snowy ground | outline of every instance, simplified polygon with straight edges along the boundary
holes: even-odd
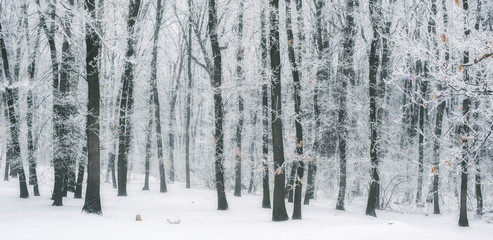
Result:
[[[380,211],[377,218],[364,216],[364,209],[359,206],[347,206],[348,210],[344,212],[334,210],[335,202],[328,200],[313,201],[310,206],[303,206],[303,220],[291,220],[284,222],[271,222],[271,210],[261,208],[261,196],[245,194],[242,198],[234,197],[231,192],[227,193],[230,211],[216,211],[216,191],[195,188],[185,189],[182,183],[168,184],[168,193],[158,193],[158,182],[152,182],[151,191],[141,192],[142,182],[131,183],[128,187],[128,197],[116,197],[116,191],[108,184],[102,185],[103,216],[98,216],[81,213],[82,200],[69,197],[64,199],[64,207],[52,207],[49,197],[49,186],[42,186],[42,196],[25,199],[18,199],[18,183],[16,178],[8,182],[0,181],[0,239],[48,239],[52,240],[65,239],[130,239],[135,240],[146,239],[206,239],[249,239],[377,239],[381,240],[390,239],[434,239],[458,240],[471,239],[477,240],[486,239],[493,239],[493,225],[484,220],[477,220],[470,214],[470,228],[461,228],[457,226],[458,215],[454,214],[436,216],[420,214],[406,215]],[[134,221],[138,213],[142,216],[143,221]],[[292,205],[287,203],[289,216],[292,211]],[[172,222],[180,220],[179,224],[169,224],[168,219]]]

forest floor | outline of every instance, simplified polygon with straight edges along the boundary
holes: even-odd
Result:
[[[142,191],[142,181],[134,181],[128,185],[128,197],[117,197],[116,190],[107,183],[102,183],[102,199],[103,215],[89,215],[81,212],[84,199],[73,199],[73,194],[69,193],[69,197],[64,199],[64,207],[51,207],[50,186],[41,186],[41,197],[18,198],[18,179],[12,179],[8,182],[0,181],[0,239],[48,239],[52,240],[65,239],[116,239],[120,240],[161,239],[177,240],[182,239],[204,240],[213,239],[217,240],[226,239],[240,240],[245,239],[345,239],[410,239],[414,240],[431,239],[461,240],[468,239],[480,240],[493,238],[493,224],[486,220],[475,218],[473,214],[469,214],[471,228],[461,228],[457,226],[458,214],[431,215],[419,214],[403,214],[385,211],[377,211],[378,218],[366,217],[362,206],[348,205],[346,211],[336,211],[332,200],[313,200],[309,206],[303,206],[303,220],[289,220],[285,222],[271,222],[271,209],[261,209],[261,195],[246,194],[242,197],[234,197],[231,192],[227,192],[229,211],[216,211],[216,191],[198,188],[186,189],[182,183],[168,184],[168,193],[158,193],[159,185],[154,178],[148,191]],[[286,202],[289,216],[292,212],[292,204]],[[142,221],[136,221],[136,214],[141,214]]]

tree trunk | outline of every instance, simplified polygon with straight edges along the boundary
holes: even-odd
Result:
[[[187,77],[188,83],[187,81],[186,96],[186,112],[185,147],[185,159],[186,181],[186,188],[190,188],[190,138],[191,130],[190,132],[191,112],[191,102],[192,80],[192,69],[191,65],[192,49],[192,13],[191,0],[188,0],[188,5],[189,15],[188,19],[187,52],[187,73],[188,71]]]
[[[112,181],[112,185],[114,189],[117,189],[117,184],[115,168],[115,159],[116,157],[114,153],[109,153],[109,166],[111,173]]]
[[[254,175],[255,167],[255,158],[256,160],[255,153],[255,147],[256,139],[253,135],[250,144],[249,152],[250,160],[250,179],[248,189],[248,193],[252,193],[253,191],[254,181],[255,173]],[[255,111],[252,121],[251,125],[252,127],[252,129],[256,129],[257,117],[257,111]]]
[[[292,28],[291,15],[292,15],[291,8],[291,0],[286,0],[286,24],[288,44],[288,50],[289,60],[291,64],[291,70],[293,79],[295,108],[295,118],[296,140],[296,156],[293,165],[294,173],[295,173],[292,179],[294,186],[290,188],[290,192],[294,192],[294,206],[292,219],[302,219],[301,204],[302,182],[304,172],[303,151],[303,137],[301,119],[301,96],[300,73],[296,59],[294,47],[294,36]]]
[[[134,70],[134,65],[130,60],[134,55],[135,40],[134,33],[134,29],[140,6],[141,0],[130,0],[129,13],[127,21],[127,30],[128,34],[127,43],[127,49],[125,57],[125,71],[122,77],[123,86],[120,104],[120,117],[118,157],[117,166],[118,164],[118,196],[127,196],[127,189],[126,191],[127,179],[128,160],[131,141],[131,119],[133,104],[133,92]]]
[[[26,118],[28,129],[28,150],[29,172],[29,185],[33,185],[34,196],[40,196],[37,175],[36,169],[37,165],[35,154],[36,148],[33,133],[34,112],[33,101],[33,94],[31,89],[29,89],[27,99],[27,114]],[[28,69],[29,80],[32,84],[35,74],[36,64],[37,55],[39,47],[40,39],[40,27],[38,29],[34,46],[33,55],[29,64]],[[29,29],[28,25],[27,12],[25,12],[25,18],[24,18],[26,29],[26,38],[30,37],[29,36]],[[22,10],[27,11],[27,7]]]
[[[142,190],[149,190],[149,183],[150,163],[150,159],[152,155],[151,150],[151,138],[152,130],[153,116],[153,112],[152,103],[153,105],[152,96],[152,92],[150,95],[150,99],[148,108],[149,112],[149,116],[148,114],[149,119],[146,131],[145,142],[146,140],[145,161],[145,173],[144,186]]]
[[[26,182],[26,179],[22,162],[21,155],[21,151],[19,141],[19,127],[16,112],[14,99],[14,95],[12,87],[13,80],[12,79],[10,73],[8,58],[6,48],[3,37],[3,31],[1,23],[0,25],[0,50],[3,63],[4,73],[9,85],[5,90],[7,99],[7,103],[9,119],[10,123],[10,139],[12,146],[12,157],[9,161],[12,166],[17,172],[19,177],[20,193],[20,198],[27,198],[29,195]]]
[[[377,73],[379,65],[379,59],[377,49],[379,42],[378,24],[377,21],[379,13],[377,9],[378,7],[378,0],[371,0],[369,5],[373,34],[371,44],[369,59],[369,85],[370,107],[370,131],[371,133],[370,138],[371,142],[370,149],[371,171],[371,176],[369,194],[366,211],[366,215],[376,217],[376,213],[375,210],[378,205],[379,199],[379,182],[380,180],[378,170],[378,166],[379,162],[378,158],[377,127],[377,87]]]
[[[434,210],[434,214],[440,214],[439,203],[439,189],[438,191],[439,183],[439,178],[440,148],[440,143],[442,127],[443,119],[443,115],[445,108],[445,101],[443,101],[437,106],[436,121],[435,128],[434,135],[435,133],[434,146],[434,158],[432,170],[433,178],[433,196]]]
[[[470,99],[466,97],[463,101],[462,106],[462,110],[464,121],[461,131],[461,135],[458,137],[462,139],[462,156],[463,158],[461,162],[461,174],[460,197],[460,207],[459,226],[464,227],[468,227],[469,225],[467,214],[467,194],[468,174],[469,144],[468,140],[469,134],[469,117]],[[469,53],[467,51],[464,55],[464,63],[468,63],[468,57]],[[468,77],[466,75],[466,83]]]
[[[337,131],[339,146],[339,189],[336,207],[337,210],[345,210],[344,203],[346,188],[347,185],[346,180],[346,151],[347,129],[346,124],[348,124],[347,119],[347,85],[349,81],[354,87],[355,83],[355,76],[353,64],[354,44],[354,12],[355,2],[352,0],[347,0],[346,7],[347,11],[345,19],[346,22],[343,35],[344,33],[342,60],[343,64],[342,75],[342,79],[340,79],[339,93],[338,127]]]
[[[62,178],[62,196],[66,198],[68,190],[74,191],[74,186],[75,184],[72,178],[75,174],[76,157],[72,153],[76,152],[71,149],[76,145],[75,137],[71,136],[71,131],[74,127],[70,120],[75,111],[75,107],[71,99],[70,86],[74,70],[72,69],[74,58],[72,50],[72,23],[73,15],[71,11],[67,11],[63,24],[64,31],[65,33],[62,45],[62,61],[60,65],[59,100],[58,98],[56,109],[59,123],[58,136],[58,142],[59,151],[56,155],[60,158],[59,161],[62,166],[61,174]],[[71,7],[74,8],[74,0],[69,1]]]
[[[478,148],[479,154],[476,154],[475,159],[475,165],[476,169],[475,174],[475,184],[476,206],[476,213],[479,217],[483,215],[483,196],[482,192],[481,173],[480,161],[483,157],[483,150]],[[482,22],[482,2],[478,0],[477,5],[475,30],[480,32],[480,26],[482,25],[481,20]],[[479,111],[476,111],[474,119],[478,122],[477,112]],[[477,99],[475,108],[478,109],[479,103],[479,99],[478,101]],[[477,131],[478,126],[477,128],[475,125],[475,131]],[[484,26],[482,30],[486,30]]]
[[[94,28],[91,24],[87,23],[86,26],[86,71],[88,86],[88,109],[86,133],[87,135],[87,153],[88,159],[87,172],[88,174],[85,201],[82,210],[87,213],[102,214],[100,194],[100,141],[99,137],[100,127],[99,119],[100,113],[100,97],[99,74],[100,71],[98,62],[100,55],[100,39]],[[95,5],[95,0],[85,0],[85,8],[90,15],[92,20],[99,21],[96,16]]]
[[[60,86],[59,65],[57,55],[57,50],[55,38],[55,4],[50,3],[50,17],[53,22],[49,28],[47,24],[45,15],[40,12],[40,24],[45,32],[50,50],[51,64],[53,79],[52,85],[53,91],[53,152],[54,178],[54,187],[52,196],[53,206],[62,206],[63,190],[63,181],[66,172],[64,168],[66,163],[63,148],[59,148],[62,142],[62,138],[65,133],[63,123],[62,123],[66,116],[62,116],[63,111],[61,104]],[[40,6],[39,0],[36,0],[36,4]],[[68,49],[66,44],[65,47],[65,51]]]
[[[178,92],[179,82],[183,64],[182,62],[183,60],[183,56],[180,56],[180,60],[179,67],[180,68],[179,73],[177,77],[175,85],[174,90],[171,95],[171,100],[169,104],[170,106],[169,134],[168,135],[169,139],[169,143],[170,163],[170,176],[169,178],[172,183],[175,181],[175,166],[174,159],[175,139],[174,122],[176,122],[176,111],[175,111]]]
[[[228,210],[228,205],[225,193],[224,178],[224,169],[223,165],[224,159],[224,139],[223,126],[224,114],[221,89],[222,75],[222,60],[217,31],[217,23],[216,0],[209,0],[209,14],[208,27],[213,59],[214,101],[215,127],[214,137],[215,141],[215,171],[216,179],[215,179],[218,198],[218,210]]]
[[[268,63],[267,32],[265,10],[266,9],[262,8],[261,13],[261,41],[260,45],[261,51],[261,60],[262,66],[261,70],[262,90],[262,187],[263,191],[262,196],[262,208],[271,208],[270,194],[269,171],[268,165],[269,133],[269,118],[268,114],[270,110],[268,100],[268,79],[266,71],[267,71]]]
[[[237,79],[238,109],[239,116],[238,123],[236,130],[236,136],[235,167],[235,185],[234,196],[241,197],[242,179],[242,145],[242,135],[244,120],[244,102],[242,94],[242,87],[244,79],[242,66],[243,62],[244,54],[242,41],[243,39],[243,1],[239,1],[239,10],[237,30],[238,44],[238,48],[236,52],[237,63],[236,70]]]
[[[314,130],[315,132],[315,136],[313,142],[313,146],[314,156],[308,161],[307,184],[306,192],[305,194],[304,205],[309,205],[309,201],[314,198],[315,180],[316,170],[317,164],[316,160],[320,153],[320,147],[319,130],[321,129],[321,125],[319,103],[319,88],[323,80],[327,80],[328,75],[326,69],[325,64],[321,64],[323,65],[317,69],[315,87],[314,86],[313,104],[313,110],[315,122]],[[323,40],[323,33],[324,29],[323,18],[322,12],[323,12],[324,0],[319,0],[315,3],[316,13],[315,11],[316,19],[316,41],[318,53],[318,60],[320,63],[325,63],[325,59],[324,52],[326,51],[325,46]]]
[[[80,160],[79,158],[79,164],[78,169],[76,186],[74,194],[74,198],[79,199],[83,198],[82,197],[82,191],[84,176],[85,172],[85,168],[87,161],[88,156],[87,152],[87,148],[85,145],[82,150],[82,156]]]
[[[424,100],[426,96],[428,81],[423,79],[421,81],[419,101],[419,138],[418,147],[419,145],[418,154],[418,173],[417,188],[416,203],[420,203],[422,199],[423,177],[424,170],[423,166],[424,162],[424,136],[425,114],[426,112]],[[428,68],[426,62],[424,68],[426,73],[429,70],[425,70]]]
[[[480,161],[480,156],[477,156],[475,162],[476,167],[475,178],[475,184],[476,204],[476,213],[478,216],[482,216],[483,214],[483,197],[482,192],[481,173],[481,169],[479,165]]]
[[[462,110],[463,124],[460,130],[459,141],[461,141],[462,149],[461,174],[460,197],[460,213],[458,225],[462,227],[468,227],[469,225],[467,214],[467,191],[468,177],[469,151],[469,119],[470,114],[469,112],[471,100],[467,95],[463,100],[462,105]],[[469,51],[464,51],[463,56],[463,64],[469,63]],[[468,0],[463,0],[463,11],[467,14],[469,9]],[[469,84],[469,76],[466,68],[463,73],[464,75],[464,82]],[[465,38],[467,39],[470,33],[470,28],[469,30],[466,26],[464,30]]]
[[[159,166],[160,180],[160,192],[162,193],[167,192],[166,180],[165,176],[164,163],[162,135],[161,129],[160,112],[160,106],[159,95],[157,89],[157,57],[158,49],[159,31],[161,27],[162,20],[163,14],[163,9],[162,5],[161,0],[158,0],[157,5],[157,9],[156,22],[153,40],[154,38],[153,46],[151,66],[151,79],[152,95],[150,101],[154,100],[154,118],[156,129],[157,146]],[[138,5],[137,9],[134,16],[137,16],[138,10]],[[140,5],[140,0],[138,1]]]
[[[271,6],[270,19],[271,26],[270,31],[270,42],[271,46],[270,50],[271,68],[271,104],[272,110],[271,114],[272,130],[272,140],[274,160],[274,185],[273,210],[272,221],[284,221],[289,219],[286,211],[284,195],[285,173],[283,139],[282,112],[281,89],[281,67],[279,41],[280,43],[279,28],[279,0],[270,0],[270,8]]]

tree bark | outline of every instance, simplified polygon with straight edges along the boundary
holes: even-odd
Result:
[[[292,193],[294,188],[294,205],[292,219],[302,219],[301,204],[302,182],[304,172],[303,151],[303,134],[301,120],[301,95],[300,74],[294,48],[295,45],[291,19],[292,12],[291,11],[291,0],[286,0],[286,24],[288,44],[288,55],[291,66],[291,70],[293,79],[295,108],[295,119],[296,141],[296,155],[293,167],[295,173],[291,181],[295,185],[289,189]]]
[[[223,165],[224,159],[224,139],[223,126],[224,114],[221,89],[222,75],[222,60],[217,31],[217,22],[216,0],[209,0],[209,14],[208,27],[213,59],[214,101],[215,127],[214,135],[215,143],[215,171],[216,179],[215,179],[218,198],[218,210],[228,210],[228,205],[225,193],[224,178],[224,169]]]
[[[467,191],[468,177],[469,151],[469,120],[470,112],[469,114],[471,99],[467,96],[463,99],[462,106],[462,110],[463,124],[460,130],[459,140],[462,140],[462,151],[461,172],[460,199],[460,214],[458,224],[461,227],[469,227],[469,224],[467,214]],[[463,51],[463,64],[469,63],[469,51]],[[463,9],[465,13],[469,12],[468,0],[463,0]],[[463,73],[464,75],[464,82],[469,84],[469,76],[466,68]],[[469,30],[466,26],[464,30],[465,38],[467,39],[470,33],[470,28]]]
[[[308,161],[307,184],[306,192],[305,194],[304,205],[309,205],[309,201],[314,198],[315,180],[316,171],[317,163],[317,159],[320,154],[321,141],[319,132],[321,128],[320,112],[319,103],[319,88],[323,80],[327,80],[328,75],[325,64],[321,64],[323,65],[317,68],[316,79],[314,90],[313,101],[313,110],[315,122],[314,130],[315,132],[315,137],[313,145],[314,156]],[[323,14],[324,0],[319,0],[315,2],[316,13],[315,11],[316,21],[316,41],[318,53],[318,61],[321,63],[325,63],[325,54],[326,49],[323,40],[323,34],[324,30],[323,17],[322,12]]]
[[[242,41],[243,39],[243,1],[239,1],[239,10],[237,30],[238,46],[236,53],[237,66],[236,67],[237,82],[238,106],[238,111],[239,115],[238,124],[236,130],[236,136],[235,167],[235,185],[234,196],[241,197],[242,179],[242,134],[244,122],[244,102],[242,94],[242,87],[244,79],[242,66],[243,62],[244,54]]]
[[[369,61],[369,85],[370,107],[370,131],[371,133],[370,138],[371,142],[370,149],[371,171],[371,176],[368,200],[366,210],[366,215],[376,217],[376,213],[375,210],[379,201],[379,182],[380,180],[378,170],[379,158],[378,160],[377,125],[377,97],[378,99],[377,90],[377,73],[379,65],[379,59],[377,49],[379,42],[378,24],[377,22],[378,16],[379,0],[371,0],[369,6],[373,33],[370,50]]]
[[[419,127],[418,150],[418,170],[417,174],[418,174],[417,186],[416,203],[420,203],[422,199],[423,177],[424,170],[423,166],[424,160],[424,136],[425,114],[426,112],[424,100],[426,97],[428,82],[427,80],[422,79],[419,93],[419,123],[418,127]],[[428,67],[426,62],[424,67],[426,76],[427,69]]]
[[[60,144],[62,141],[63,134],[65,133],[63,123],[62,123],[65,116],[62,116],[62,112],[65,112],[61,109],[60,82],[60,69],[57,56],[57,50],[55,38],[55,4],[51,3],[49,4],[50,10],[49,16],[53,22],[49,28],[47,24],[45,15],[39,12],[40,18],[40,24],[44,31],[47,38],[50,51],[52,73],[53,77],[52,87],[53,95],[53,154],[54,176],[54,187],[52,196],[53,206],[63,206],[63,182],[65,175],[65,161],[64,151],[62,152],[60,148]],[[36,5],[40,6],[39,0],[36,0]]]
[[[88,86],[88,111],[86,125],[88,162],[87,169],[88,176],[87,181],[85,201],[82,210],[87,213],[98,214],[102,214],[100,192],[100,141],[99,137],[100,127],[99,119],[100,113],[100,98],[99,75],[100,71],[98,62],[100,55],[100,39],[94,27],[87,23],[86,26],[86,71]],[[92,20],[98,21],[96,14],[96,9],[95,0],[85,0],[85,8],[90,15]]]
[[[160,192],[162,193],[167,192],[166,179],[165,174],[164,163],[163,148],[160,113],[160,106],[159,95],[157,89],[157,57],[158,49],[159,31],[161,27],[162,20],[163,14],[163,7],[161,1],[162,0],[158,0],[157,5],[156,23],[154,31],[154,40],[153,45],[151,67],[151,79],[152,95],[150,101],[153,101],[154,105],[154,118],[156,130],[156,134],[158,157],[159,164],[160,182]],[[136,10],[135,15],[136,17],[138,10]]]
[[[82,156],[79,160],[76,185],[74,194],[74,198],[79,199],[83,198],[82,197],[82,190],[84,177],[85,171],[85,167],[87,163],[88,154],[87,153],[87,146],[84,146],[82,149]]]
[[[191,112],[191,102],[192,80],[192,69],[191,65],[192,49],[192,13],[191,0],[188,0],[188,7],[189,13],[188,19],[187,52],[187,73],[188,71],[187,77],[188,83],[187,81],[186,96],[186,115],[185,138],[185,159],[186,181],[186,188],[190,188],[190,138],[191,130],[190,132]]]
[[[2,59],[3,64],[4,73],[9,85],[5,89],[7,99],[7,103],[10,126],[10,139],[12,146],[12,153],[10,161],[11,167],[17,171],[19,177],[20,193],[20,198],[28,198],[29,196],[27,187],[25,174],[22,162],[21,155],[21,151],[19,141],[19,126],[16,113],[13,90],[11,86],[13,82],[10,73],[8,58],[6,48],[3,37],[3,30],[0,22],[0,51]]]
[[[344,34],[342,60],[343,64],[342,73],[342,79],[340,79],[338,92],[339,92],[338,126],[337,130],[339,149],[339,189],[336,206],[336,210],[345,210],[344,203],[347,184],[346,181],[346,159],[347,123],[347,93],[348,89],[347,86],[348,82],[355,86],[355,76],[353,64],[354,44],[354,14],[355,0],[347,0],[346,5],[346,10],[347,10],[345,18],[346,23],[344,29],[343,36]]]
[[[145,167],[144,188],[143,186],[142,190],[149,190],[149,184],[150,164],[150,159],[152,155],[151,150],[151,140],[153,117],[153,112],[152,103],[153,105],[152,98],[152,93],[149,95],[151,95],[148,108],[149,112],[148,118],[149,117],[146,133],[145,139],[146,143],[145,158],[145,164],[144,162]]]
[[[34,196],[40,196],[36,169],[37,167],[37,163],[35,155],[36,148],[33,134],[34,114],[34,109],[33,105],[34,97],[31,89],[29,89],[27,99],[27,113],[26,120],[28,128],[28,150],[29,172],[29,185],[33,185],[33,190]],[[36,67],[36,63],[38,51],[40,43],[40,34],[41,28],[38,29],[34,45],[34,49],[32,53],[33,54],[28,68],[29,81],[32,83],[34,79]],[[23,11],[25,16],[24,19],[24,24],[26,28],[26,39],[29,39],[29,31],[27,13],[27,5],[24,5]]]
[[[255,164],[256,156],[255,158],[256,137],[254,136],[252,136],[249,149],[250,163],[250,177],[248,189],[248,193],[252,193],[253,192],[255,173],[254,175],[255,169]],[[257,116],[258,112],[256,110],[255,112],[252,121],[251,125],[252,129],[256,129],[257,120]]]
[[[267,28],[265,12],[266,10],[262,7],[261,14],[261,41],[260,45],[261,51],[261,60],[262,66],[261,70],[262,84],[262,187],[263,191],[262,196],[262,208],[271,208],[269,175],[268,158],[269,143],[268,139],[269,135],[269,118],[268,114],[270,110],[269,111],[268,94],[268,78],[266,73],[268,65],[267,34]]]
[[[127,48],[125,58],[126,58],[124,75],[122,77],[123,86],[122,95],[120,102],[119,144],[118,151],[117,169],[118,175],[118,196],[127,196],[127,189],[126,191],[127,180],[128,160],[131,141],[131,119],[133,104],[133,92],[134,70],[134,65],[131,59],[135,54],[134,49],[135,42],[134,29],[140,6],[141,0],[130,0],[129,11],[127,22],[127,30],[128,34],[127,41]]]
[[[270,15],[270,21],[271,25],[270,32],[270,42],[271,46],[270,50],[271,70],[271,104],[272,110],[271,114],[272,130],[272,140],[274,160],[274,185],[273,210],[272,221],[285,221],[289,219],[286,211],[284,195],[285,175],[285,167],[283,141],[282,111],[281,90],[281,64],[280,57],[279,14],[279,0],[270,0],[270,6],[271,10]]]

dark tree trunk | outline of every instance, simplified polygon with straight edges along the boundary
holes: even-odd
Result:
[[[342,60],[344,63],[342,71],[342,79],[340,79],[339,88],[338,90],[339,94],[338,125],[337,134],[338,134],[339,154],[339,189],[336,207],[337,210],[345,210],[344,203],[346,188],[346,151],[347,129],[346,124],[348,124],[347,119],[347,85],[349,81],[354,87],[355,83],[355,76],[353,64],[354,44],[354,14],[355,0],[348,0],[346,4],[347,13],[345,17],[346,25],[345,23],[344,34]]]
[[[269,116],[268,89],[268,79],[266,71],[268,67],[267,32],[265,10],[266,9],[262,8],[261,13],[261,41],[260,45],[261,51],[261,58],[262,66],[261,70],[262,90],[262,187],[263,191],[262,206],[264,208],[271,208],[271,203],[270,199],[268,158],[269,140],[268,142],[269,134]]]
[[[82,156],[79,160],[77,178],[75,190],[74,194],[74,198],[79,199],[83,198],[82,197],[82,191],[84,176],[85,172],[85,168],[87,161],[88,156],[87,152],[87,148],[85,145],[82,150]],[[114,160],[114,155],[113,158]]]
[[[109,153],[109,166],[111,173],[112,181],[112,185],[115,190],[117,187],[116,173],[115,164],[115,159],[116,157],[114,153]]]
[[[467,214],[467,195],[468,173],[469,145],[468,141],[469,133],[469,117],[470,99],[466,97],[463,101],[462,106],[462,110],[464,121],[459,138],[461,138],[462,144],[462,156],[463,158],[461,162],[461,174],[460,197],[460,207],[459,226],[464,227],[468,227],[469,225]],[[464,54],[464,63],[468,63],[468,57],[469,53]],[[468,77],[466,75],[466,82]]]
[[[369,59],[369,85],[370,107],[370,131],[371,133],[370,138],[371,142],[370,149],[371,171],[371,176],[369,194],[366,210],[366,215],[376,217],[376,213],[375,210],[378,205],[379,199],[379,180],[378,166],[379,162],[378,158],[377,127],[377,99],[378,95],[377,90],[377,73],[379,65],[379,59],[377,49],[379,42],[378,24],[377,21],[378,15],[377,8],[381,7],[376,5],[378,4],[378,0],[370,0],[370,13],[373,31]]]
[[[244,102],[242,94],[242,87],[244,79],[242,66],[243,62],[244,54],[242,41],[243,39],[243,1],[239,1],[239,10],[237,30],[238,44],[238,48],[236,52],[237,64],[236,68],[238,96],[238,111],[239,115],[238,124],[236,130],[236,136],[235,167],[235,183],[234,196],[240,197],[241,193],[242,183],[241,184],[242,176],[242,134],[244,122]]]
[[[11,149],[12,144],[10,142],[10,138],[9,138],[6,143],[6,157],[4,175],[4,181],[9,181],[10,160],[11,158],[12,160],[12,147]],[[4,112],[4,116],[6,120],[9,120],[8,105],[8,97],[5,95],[7,94],[2,94],[2,100],[5,107]]]
[[[16,112],[14,98],[15,98],[12,87],[12,79],[10,73],[8,58],[6,48],[3,37],[3,31],[1,23],[0,25],[0,50],[3,63],[3,67],[4,73],[9,85],[5,90],[7,99],[7,105],[9,118],[10,128],[10,141],[12,145],[12,158],[9,160],[12,168],[17,172],[19,177],[20,193],[20,198],[27,198],[29,195],[26,182],[26,179],[22,162],[21,155],[21,151],[19,141],[19,127]]]
[[[476,169],[475,174],[475,184],[476,206],[476,213],[479,217],[483,215],[483,196],[482,192],[481,173],[480,160],[482,159],[483,155],[482,149],[479,149],[479,154],[476,154],[475,159],[475,165]],[[480,32],[481,21],[483,20],[482,15],[482,2],[478,0],[477,5],[475,30]],[[478,116],[477,109],[474,118],[477,122],[478,120],[477,114]],[[479,101],[476,101],[476,105],[475,108],[478,109]],[[487,29],[482,29],[485,30]]]
[[[65,33],[62,45],[62,61],[60,65],[60,72],[58,96],[58,100],[56,103],[56,113],[59,123],[58,134],[58,153],[56,153],[59,162],[62,168],[60,171],[62,179],[62,197],[66,197],[68,190],[74,191],[74,182],[70,179],[75,173],[75,169],[76,159],[72,153],[72,149],[75,144],[74,139],[70,134],[73,127],[70,122],[70,118],[75,112],[75,107],[72,107],[70,96],[70,85],[73,71],[72,67],[74,58],[73,56],[71,43],[72,41],[72,23],[73,15],[71,11],[67,11],[63,24],[64,31]],[[74,7],[74,0],[69,1],[71,7]]]
[[[128,161],[131,139],[131,119],[133,104],[133,92],[134,70],[134,64],[128,60],[134,56],[135,39],[134,38],[134,29],[140,6],[141,0],[130,0],[129,13],[127,21],[127,33],[128,31],[126,57],[124,74],[122,77],[123,86],[120,104],[119,138],[118,157],[117,163],[118,167],[118,196],[127,196],[127,189],[126,191],[127,179]]]
[[[463,124],[460,130],[459,140],[461,141],[462,149],[461,174],[460,197],[460,213],[458,225],[462,227],[469,227],[469,224],[467,214],[467,191],[468,177],[469,151],[469,144],[468,140],[469,136],[469,118],[470,114],[469,112],[471,100],[467,95],[463,100],[462,105],[462,110]],[[469,63],[469,51],[464,51],[463,56],[463,64]],[[469,9],[468,0],[463,0],[463,10],[467,14]],[[463,73],[464,75],[464,82],[469,84],[469,76],[466,68]],[[467,39],[470,33],[470,29],[466,26],[464,30],[465,37]]]
[[[161,0],[158,0],[157,4],[158,4],[157,8],[156,23],[154,33],[153,51],[152,54],[153,56],[151,64],[151,80],[152,94],[151,99],[154,103],[154,118],[156,130],[157,146],[159,166],[160,180],[160,192],[162,193],[167,192],[163,155],[163,147],[161,127],[160,114],[160,106],[159,95],[157,89],[157,55],[158,49],[159,31],[161,26],[163,13],[163,9],[162,5]],[[135,12],[135,16],[137,16],[138,10],[140,4],[140,0],[139,0]]]
[[[280,40],[279,31],[279,0],[270,0],[270,8],[271,6],[270,19],[271,26],[270,31],[270,42],[271,46],[270,50],[271,70],[271,104],[272,110],[271,114],[272,130],[272,140],[274,160],[274,185],[273,210],[272,221],[285,221],[289,219],[286,211],[284,195],[285,175],[284,157],[283,138],[282,114],[281,87],[281,70],[280,51],[279,44]]]
[[[475,178],[475,186],[476,202],[477,206],[476,210],[476,214],[479,216],[482,216],[483,214],[483,199],[481,177],[481,169],[479,165],[480,161],[480,156],[477,156],[475,162],[476,167]]]
[[[439,189],[438,191],[439,183],[439,178],[440,148],[440,143],[442,128],[443,119],[443,115],[445,108],[445,101],[443,101],[437,106],[436,121],[435,128],[434,135],[435,133],[434,146],[434,158],[432,171],[433,177],[433,196],[434,210],[434,214],[440,214],[439,203]]]
[[[224,114],[221,89],[222,75],[222,60],[217,31],[217,19],[216,4],[215,0],[209,0],[209,14],[208,27],[213,59],[214,101],[215,127],[214,137],[215,141],[215,171],[216,179],[215,179],[218,198],[218,210],[228,210],[228,205],[225,193],[224,178],[224,169],[223,164],[224,158],[223,154],[224,150],[224,139],[223,126]]]
[[[192,13],[191,0],[188,0],[188,5],[189,15],[188,20],[187,51],[187,77],[188,83],[187,81],[186,96],[186,112],[185,147],[185,159],[186,181],[186,188],[190,188],[190,138],[191,130],[190,132],[191,112],[191,102],[192,80],[192,68],[191,64],[192,50]]]
[[[294,47],[294,36],[292,28],[291,15],[292,15],[291,8],[291,0],[286,0],[286,24],[288,44],[288,50],[289,60],[291,64],[291,69],[292,73],[294,90],[295,112],[296,145],[296,158],[293,164],[293,168],[295,173],[292,179],[294,186],[290,188],[294,190],[294,205],[292,219],[302,219],[301,204],[302,182],[304,172],[303,151],[303,143],[304,145],[303,137],[301,119],[301,96],[300,73],[296,59]]]
[[[439,174],[440,152],[440,143],[442,127],[443,119],[443,115],[446,104],[444,100],[438,104],[437,110],[435,127],[434,136],[435,134],[434,145],[434,157],[432,171],[433,176],[432,189],[434,208],[434,214],[440,214],[439,203],[439,189],[438,191],[439,183]],[[429,20],[429,24],[428,33],[432,36],[436,36],[436,23],[435,19],[437,14],[436,0],[433,0],[431,5],[432,15]],[[436,51],[437,45],[434,41],[434,51]],[[442,91],[442,86],[438,84],[438,89]],[[437,53],[437,57],[439,57],[438,52]]]
[[[469,121],[470,98],[466,96],[463,100],[462,106],[463,124],[460,130],[459,140],[461,141],[462,149],[461,174],[460,199],[460,213],[458,225],[462,227],[468,227],[469,225],[467,214],[467,186],[468,180],[469,148],[469,144],[468,140],[469,136]],[[464,50],[463,57],[463,64],[469,63],[469,52]],[[463,0],[463,8],[464,12],[468,12],[469,5],[467,0]],[[469,84],[469,78],[467,68],[464,73],[464,82]],[[466,38],[470,35],[470,31],[466,26],[464,30]]]
[[[100,194],[100,141],[99,137],[100,127],[99,119],[100,113],[100,100],[99,77],[100,70],[98,62],[100,55],[100,39],[94,28],[91,24],[87,23],[86,26],[86,36],[85,40],[86,44],[86,70],[88,86],[88,108],[86,133],[87,135],[87,153],[88,158],[87,171],[88,174],[85,201],[82,210],[87,213],[102,214]],[[96,5],[94,0],[85,0],[85,8],[90,15],[92,20],[98,21],[95,9]]]

